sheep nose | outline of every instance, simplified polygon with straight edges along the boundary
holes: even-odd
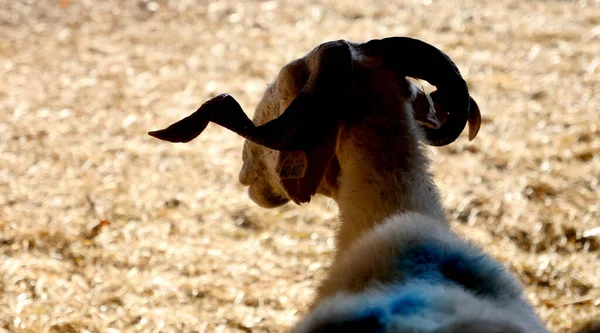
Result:
[[[248,186],[252,185],[257,178],[257,176],[255,172],[249,168],[244,166],[240,172],[239,177],[239,182],[243,185]]]

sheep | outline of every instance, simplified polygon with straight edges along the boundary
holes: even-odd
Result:
[[[313,304],[309,313],[291,332],[296,333],[343,332],[356,326],[361,327],[360,332],[437,332],[520,333],[547,332],[522,294],[521,286],[513,276],[506,272],[502,265],[453,233],[444,222],[423,214],[411,212],[392,215],[364,235],[332,264],[325,280],[319,287],[317,301]]]
[[[316,297],[307,316],[292,329],[292,333],[347,332],[547,332],[523,296],[522,287],[499,263],[455,234],[447,223],[439,192],[434,184],[423,142],[436,147],[455,142],[468,122],[470,141],[476,137],[481,121],[479,108],[452,60],[440,50],[422,41],[404,37],[393,37],[361,43],[354,43],[341,40],[321,44],[306,55],[284,66],[273,83],[268,86],[251,121],[233,97],[224,93],[205,103],[194,113],[162,130],[150,132],[153,137],[172,142],[188,142],[200,134],[210,121],[234,131],[245,138],[239,181],[248,188],[249,197],[261,207],[274,208],[292,201],[298,204],[308,203],[316,193],[331,197],[339,206],[340,222],[336,237],[336,251],[328,275],[318,287]],[[406,78],[424,79],[438,89],[427,95]]]

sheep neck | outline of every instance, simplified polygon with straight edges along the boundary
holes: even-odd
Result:
[[[428,169],[429,161],[420,142],[420,132],[416,127],[410,112],[395,111],[392,116],[387,112],[370,116],[354,124],[349,124],[341,130],[338,139],[337,154],[340,165],[339,187],[334,199],[339,205],[341,224],[338,235],[338,253],[343,252],[361,236],[393,214],[411,211],[418,212],[445,222],[444,211],[440,201],[440,195],[433,181],[433,177]]]

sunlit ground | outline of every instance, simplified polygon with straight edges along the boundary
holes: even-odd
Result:
[[[443,49],[458,63],[485,118],[478,138],[470,144],[464,135],[452,146],[432,149],[434,171],[452,224],[460,233],[477,242],[519,276],[537,310],[554,332],[569,332],[600,315],[600,7],[599,1],[357,1],[213,1],[3,1],[0,7],[0,274],[0,331],[35,332],[282,332],[303,314],[317,281],[323,276],[333,249],[336,205],[323,197],[306,206],[264,210],[255,206],[237,182],[242,140],[230,132],[211,126],[207,134],[186,145],[166,144],[144,134],[188,115],[205,100],[224,91],[232,94],[250,114],[267,83],[274,78],[280,67],[324,41],[339,39],[362,41],[390,36],[413,36]]]

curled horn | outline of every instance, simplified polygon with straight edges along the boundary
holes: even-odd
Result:
[[[256,131],[257,127],[254,124],[247,116],[237,101],[231,96],[227,94],[221,94],[204,103],[199,109],[189,116],[175,123],[164,129],[150,132],[148,134],[154,137],[165,141],[174,142],[189,142],[198,136],[203,132],[210,122],[220,125],[250,140],[273,149],[281,148],[279,142],[273,142],[267,137],[257,136]]]
[[[206,102],[193,114],[161,130],[148,132],[148,134],[159,139],[172,142],[188,142],[200,135],[211,121],[220,125],[257,144],[276,150],[309,150],[319,145],[337,123],[340,112],[344,109],[351,83],[352,67],[352,47],[348,42],[341,40],[323,44],[306,58],[306,66],[310,73],[307,81],[299,93],[280,116],[261,126],[257,126],[249,119],[235,99],[227,94],[220,95]]]
[[[404,37],[392,37],[379,40],[372,40],[357,46],[368,56],[379,57],[383,60],[384,66],[393,70],[399,75],[422,79],[437,87],[437,91],[430,95],[434,102],[444,106],[448,113],[447,121],[438,129],[423,127],[428,145],[441,146],[454,142],[464,129],[467,121],[476,116],[470,114],[470,106],[471,100],[467,86],[458,69],[451,59],[443,52],[431,45],[416,39]]]

